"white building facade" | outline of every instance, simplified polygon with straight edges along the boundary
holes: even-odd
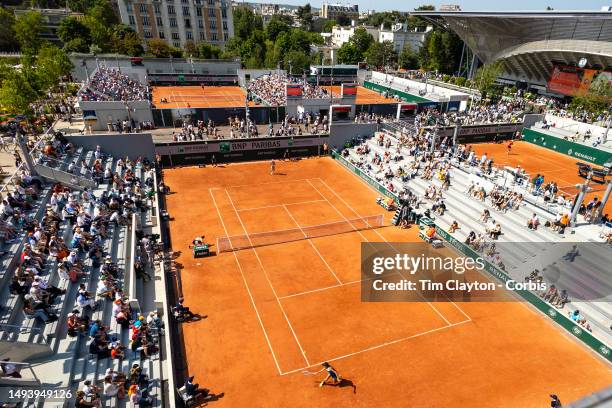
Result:
[[[332,28],[331,43],[333,45],[339,47],[343,44],[349,41],[350,37],[354,34],[355,30],[359,28],[364,28],[376,41],[379,36],[379,31],[377,28],[370,26],[357,26],[353,25],[349,27],[335,26]]]
[[[395,51],[399,54],[404,48],[408,44],[413,52],[418,52],[424,43],[426,37],[432,29],[432,27],[428,26],[425,31],[408,30],[406,24],[397,23],[392,26],[391,30],[386,30],[381,26],[378,37],[378,42],[383,42],[388,41],[392,43]]]
[[[424,31],[408,30],[407,25],[399,23],[393,25],[391,29],[385,29],[382,24],[379,28],[368,26],[357,26],[353,25],[349,27],[333,26],[331,36],[331,43],[333,46],[340,47],[349,40],[357,28],[364,28],[376,41],[381,43],[389,40],[393,45],[394,49],[398,54],[402,51],[406,44],[409,44],[412,50],[416,52],[420,49],[424,42],[426,37],[433,28],[429,25]]]

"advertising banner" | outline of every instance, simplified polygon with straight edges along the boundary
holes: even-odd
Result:
[[[348,83],[343,83],[341,86],[341,95],[343,98],[346,97],[356,97],[357,93],[357,84],[352,83],[346,84]]]
[[[286,95],[288,99],[293,98],[301,98],[302,96],[302,86],[298,84],[287,84],[286,87]]]

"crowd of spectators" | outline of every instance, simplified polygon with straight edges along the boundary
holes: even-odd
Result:
[[[414,124],[417,128],[439,125],[437,126],[473,125],[500,123],[519,123],[522,119],[524,112],[524,102],[519,100],[512,101],[501,101],[495,104],[478,103],[474,105],[462,112],[441,112],[436,109],[429,109],[416,115],[414,120]]]
[[[279,74],[266,74],[250,81],[247,87],[248,91],[254,96],[259,98],[271,106],[282,106],[286,105],[286,86],[289,84],[297,84],[301,85],[303,98],[308,99],[312,99],[329,98],[330,96],[327,89],[295,79]]]
[[[383,123],[392,122],[396,120],[394,115],[388,114],[389,115],[374,114],[376,113],[361,112],[355,116],[355,123]]]
[[[240,116],[230,117],[228,121],[228,126],[218,126],[214,121],[210,120],[206,122],[198,120],[195,125],[187,121],[183,121],[182,127],[177,131],[173,131],[171,136],[173,141],[192,141],[216,139],[226,139],[251,138],[266,136],[273,137],[327,133],[328,129],[329,123],[326,115],[307,113],[305,114],[301,113],[297,117],[286,115],[284,119],[277,125],[271,124],[258,126],[251,119],[245,120],[245,118]],[[265,131],[262,127],[266,127]]]
[[[92,76],[80,95],[81,99],[87,101],[131,101],[150,100],[151,96],[148,87],[124,74],[120,70],[112,68],[99,67]]]

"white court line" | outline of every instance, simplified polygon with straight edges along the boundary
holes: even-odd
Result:
[[[405,341],[411,339],[442,330],[462,324],[472,321],[470,320],[465,320],[460,322],[451,324],[406,337],[387,342],[361,350],[351,353],[329,359],[324,361],[330,362],[335,361],[370,351]],[[308,369],[312,367],[319,366],[324,362],[322,360],[321,362],[315,363],[311,365],[290,371],[282,372],[281,375],[286,375],[294,373]]]
[[[237,209],[237,211],[242,211],[257,210],[262,209],[279,207],[293,205],[305,204],[309,203],[320,202],[325,202],[325,200],[310,200],[308,201],[297,202],[282,204],[280,204],[265,206],[260,207],[244,208]]]
[[[299,348],[307,364],[310,365],[303,349],[292,326],[290,321],[287,316],[275,290],[266,271],[260,258],[254,246],[252,249],[259,263],[271,289],[282,312],[290,329]],[[248,239],[250,244],[253,245],[247,230],[238,212],[229,193],[226,188],[225,192],[228,197],[231,204],[246,235]]]
[[[285,205],[283,205],[283,207],[289,216],[292,220],[298,227],[306,239],[320,258],[324,263],[333,276],[338,282],[341,286],[343,284],[336,274],[334,272],[330,266],[320,253],[316,247],[313,243],[311,239],[308,238],[308,237],[302,228],[289,211]],[[323,200],[318,200],[321,201],[325,201]]]
[[[324,180],[319,178],[319,181],[329,190],[344,203],[344,205],[352,211],[356,215],[360,218],[360,214],[351,206],[339,195],[332,189],[327,184]],[[447,324],[451,324],[448,320],[431,302],[427,301],[419,291],[417,291],[418,295],[429,305],[431,309],[443,319]],[[377,229],[372,229],[388,246],[397,251],[397,249],[383,236],[379,233]],[[360,233],[364,239],[369,242],[364,236]],[[334,206],[330,201],[329,203],[333,208]],[[398,271],[399,274],[405,279],[403,275]],[[341,214],[345,219],[347,218]]]
[[[337,197],[354,213],[359,216],[359,214],[339,195],[332,189],[330,187],[323,179],[319,178],[317,179],[326,186],[326,188],[330,190]],[[445,295],[450,302],[465,316],[471,321],[471,319],[466,312],[461,309],[456,303],[452,301]],[[444,320],[448,322],[446,318],[429,302],[427,302]],[[378,235],[394,249],[395,249],[375,228],[374,231]],[[364,181],[360,178],[359,178],[363,183],[367,185],[371,188],[371,186]]]
[[[350,209],[353,213],[359,217],[361,217],[359,213],[356,211],[321,179],[319,177],[319,181],[337,197],[341,199],[345,206]],[[418,294],[447,324],[451,324],[445,316],[436,308],[428,301],[425,299],[421,293],[417,291]],[[329,205],[336,210],[336,212],[348,222],[350,221],[325,197],[323,195],[309,180],[308,182],[321,196],[327,200]],[[376,229],[372,229],[375,233],[381,237],[390,247],[396,250]],[[372,243],[363,235],[361,231],[357,231],[365,241],[369,243],[373,247]],[[398,271],[401,277],[405,279],[403,275]]]
[[[311,179],[309,178],[303,178],[301,179],[292,179],[288,180],[276,181],[266,182],[257,184],[249,183],[251,184],[236,185],[224,187],[218,187],[212,189],[228,189],[244,187],[257,187],[265,185],[273,184],[290,183],[300,181],[307,181]],[[261,164],[261,162],[257,162],[246,163],[242,163],[239,165],[250,164]],[[239,139],[226,139],[229,140],[241,140]]]
[[[327,290],[340,287],[342,286],[346,286],[371,280],[375,279],[377,278],[368,278],[362,280],[362,279],[341,283],[343,284],[334,285],[326,287],[295,293],[279,297],[280,300],[304,295],[308,294]],[[390,276],[394,275],[398,273],[394,273],[387,275]]]
[[[265,328],[251,292],[243,272],[242,268],[235,251],[232,251],[234,255],[236,261],[241,275],[246,288],[253,307],[255,311],[269,348],[278,371],[282,376],[282,371],[280,367]],[[219,209],[211,189],[208,190],[211,196],[216,209],[218,215],[226,235],[229,235]]]

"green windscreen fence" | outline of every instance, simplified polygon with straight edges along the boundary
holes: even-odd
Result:
[[[594,164],[602,166],[607,163],[612,163],[612,153],[599,149],[595,148],[554,136],[532,129],[523,129],[523,140],[572,157]]]
[[[387,87],[383,85],[378,84],[368,81],[364,81],[364,86],[365,88],[379,92],[379,93],[386,92],[390,95],[397,95],[406,102],[432,102],[431,100],[418,96],[402,91]]]

